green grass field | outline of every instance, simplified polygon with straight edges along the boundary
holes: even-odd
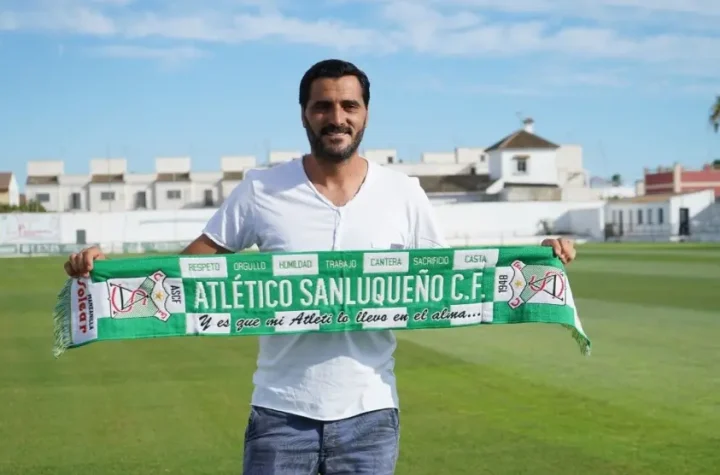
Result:
[[[566,329],[547,325],[491,326],[439,331],[398,332],[397,370],[402,408],[402,449],[397,474],[670,475],[720,473],[720,245],[627,245],[583,245],[568,272],[584,326],[593,342],[593,356],[584,359]],[[195,338],[98,343],[70,351],[55,361],[51,354],[52,324],[49,315],[63,278],[61,258],[1,259],[0,314],[0,475],[239,474],[257,345],[254,338],[203,339]]]

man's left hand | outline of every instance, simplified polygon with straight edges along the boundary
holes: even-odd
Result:
[[[575,259],[576,252],[573,241],[564,238],[554,239],[549,238],[542,241],[541,245],[543,246],[552,247],[555,255],[560,259],[563,264],[567,265]]]

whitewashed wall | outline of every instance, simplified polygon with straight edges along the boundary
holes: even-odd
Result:
[[[688,208],[691,221],[713,204],[715,200],[714,190],[704,190],[699,192],[684,194],[672,197],[669,202],[670,212],[670,217],[671,221],[676,228],[679,227],[680,219],[680,208]]]
[[[132,201],[132,190],[129,193],[124,183],[93,183],[88,185],[89,205],[90,210],[98,212],[122,212],[128,209],[128,203]],[[113,195],[109,195],[106,193],[113,193]],[[113,199],[103,199],[103,197],[109,198]]]
[[[606,206],[607,222],[617,225],[622,221],[624,234],[622,239],[630,241],[664,241],[673,239],[677,237],[680,229],[680,208],[688,208],[690,220],[691,236],[692,240],[715,241],[720,240],[720,212],[715,202],[714,192],[709,190],[680,195],[652,202],[637,202],[631,199],[625,200],[609,201]],[[659,219],[662,212],[662,221]]]
[[[446,236],[452,245],[478,245],[488,243],[497,243],[508,244],[532,242],[540,238],[544,230],[543,221],[547,222],[552,234],[567,233],[585,236],[594,239],[602,239],[604,201],[595,202],[520,202],[435,204],[435,212],[441,227],[445,230]]]
[[[697,241],[706,241],[715,242],[720,241],[720,202],[716,202],[692,216],[691,225],[693,239]]]
[[[391,161],[394,163],[398,163],[398,155],[397,150],[393,149],[366,149],[368,150],[363,150],[363,154],[369,161],[382,164],[387,164]]]
[[[46,243],[59,244],[75,244],[79,232],[85,231],[86,243],[98,243],[109,249],[122,249],[122,244],[132,242],[147,242],[190,241],[198,235],[215,209],[205,209],[189,209],[173,211],[159,210],[99,213],[95,212],[45,214],[15,214],[11,221],[5,222],[6,232],[0,234],[0,244]],[[542,203],[538,202],[518,203],[460,203],[450,204],[442,201],[434,205],[438,221],[451,245],[510,244],[531,243],[542,239],[543,221],[547,221],[552,233],[573,233],[598,239],[602,239],[602,222],[603,202],[573,203]],[[16,230],[21,227],[24,232]]]
[[[506,182],[512,183],[533,184],[558,184],[558,169],[555,150],[536,149],[529,149],[525,150],[503,150],[501,153],[501,173],[500,177]],[[522,156],[526,155],[530,157],[527,163],[527,172],[516,172],[516,156]]]
[[[420,163],[425,164],[439,164],[456,163],[456,154],[453,152],[425,152],[421,154],[421,158]]]
[[[54,212],[57,211],[64,211],[65,209],[64,205],[66,196],[63,187],[56,185],[58,184],[44,185],[27,184],[25,187],[25,193],[28,201],[36,201],[41,203],[46,210]],[[47,194],[48,200],[41,200],[40,198]]]
[[[119,213],[82,213],[62,216],[60,234],[63,243],[74,243],[77,230],[82,229],[86,230],[87,242],[92,243],[114,244],[132,242],[188,241],[196,237],[215,209],[199,209],[197,210],[158,211],[139,211]]]

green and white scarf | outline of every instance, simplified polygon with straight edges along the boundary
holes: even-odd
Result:
[[[549,247],[524,246],[371,251],[335,251],[288,253],[247,252],[235,254],[206,256],[159,256],[96,261],[89,278],[68,279],[60,292],[54,312],[55,337],[54,352],[58,357],[64,350],[99,341],[185,336],[250,336],[318,332],[397,330],[427,330],[491,324],[544,323],[559,324],[569,329],[584,355],[589,355],[591,344],[582,327],[563,265]]]

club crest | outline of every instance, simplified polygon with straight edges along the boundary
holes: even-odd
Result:
[[[170,279],[161,271],[157,271],[147,277],[131,279],[113,279],[107,281],[110,305],[111,317],[119,319],[128,318],[141,318],[154,317],[166,322],[177,307],[182,311],[184,303],[184,294],[180,280]]]
[[[508,286],[512,293],[509,303],[510,307],[514,309],[526,303],[540,303],[558,305],[566,305],[567,278],[562,271],[556,267],[540,265],[527,265],[516,259],[510,266],[513,272]]]

